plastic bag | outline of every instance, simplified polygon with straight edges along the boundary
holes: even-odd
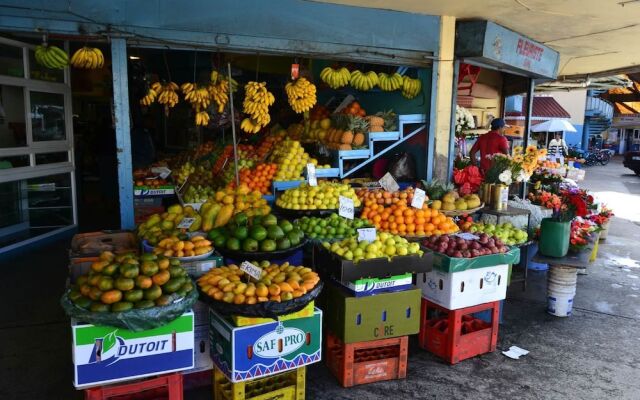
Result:
[[[390,161],[388,170],[390,174],[394,177],[396,181],[410,182],[416,180],[416,164],[413,156],[405,152],[396,154]]]
[[[134,309],[121,312],[106,312],[102,313],[86,310],[75,305],[68,297],[68,291],[63,294],[60,301],[61,306],[69,317],[85,323],[103,326],[110,326],[128,329],[135,332],[143,331],[159,327],[167,324],[191,309],[198,299],[198,291],[195,289],[188,293],[185,297],[178,301],[165,306],[142,309]]]
[[[283,302],[270,301],[248,305],[245,304],[239,305],[224,302],[213,299],[205,294],[201,294],[201,301],[206,303],[217,312],[223,315],[238,315],[250,317],[259,317],[276,319],[280,316],[296,312],[301,310],[318,297],[323,287],[323,283],[321,280],[311,291],[297,298]]]

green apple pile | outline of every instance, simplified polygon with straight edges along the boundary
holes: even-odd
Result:
[[[216,191],[213,187],[209,186],[195,185],[190,185],[186,190],[182,197],[185,203],[204,203],[210,198],[215,196]]]
[[[296,221],[294,225],[300,228],[306,236],[312,239],[326,240],[341,239],[357,235],[357,229],[371,226],[368,221],[358,218],[352,220],[340,217],[337,213],[333,213],[328,217],[303,217]]]
[[[364,241],[358,241],[357,237],[352,237],[335,243],[323,242],[322,246],[328,250],[347,260],[352,260],[356,263],[364,259],[370,259],[386,257],[390,260],[395,256],[400,256],[414,254],[422,255],[423,253],[418,243],[409,243],[406,239],[399,236],[383,232],[377,233],[375,241],[370,242]]]
[[[472,225],[468,230],[472,233],[487,233],[488,235],[497,237],[503,241],[508,246],[518,245],[524,243],[528,240],[528,235],[526,231],[514,227],[511,223],[493,224],[489,223],[477,222]]]
[[[295,227],[290,221],[278,218],[272,214],[261,216],[256,216],[249,218],[243,211],[232,217],[230,221],[224,226],[212,230],[207,234],[215,248],[246,252],[250,253],[259,251],[264,252],[270,252],[278,250],[286,250],[300,244],[304,237],[304,233],[299,227]]]

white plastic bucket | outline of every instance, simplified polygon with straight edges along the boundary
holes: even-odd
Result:
[[[577,276],[577,272],[575,268],[564,267],[560,266],[552,266],[549,271],[547,293],[548,305],[547,312],[555,316],[564,317],[570,316],[572,312],[573,302],[576,291]]]

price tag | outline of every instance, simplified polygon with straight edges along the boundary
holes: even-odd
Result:
[[[380,184],[382,188],[386,191],[391,193],[395,192],[399,190],[399,187],[397,183],[391,174],[387,172],[379,181]]]
[[[349,219],[354,219],[354,211],[355,213],[354,201],[351,199],[343,196],[339,196],[339,216]]]
[[[307,173],[307,179],[310,186],[317,186],[316,169],[315,165],[311,163],[310,163],[306,165]]]
[[[151,173],[152,172],[159,175],[161,179],[166,179],[172,172],[169,168],[163,167],[155,167],[151,169]]]
[[[243,271],[253,278],[257,280],[261,278],[263,270],[259,267],[248,261],[241,262],[240,269]]]
[[[178,229],[189,229],[194,222],[195,222],[196,218],[184,217],[181,221],[177,226]]]
[[[479,237],[471,233],[465,232],[461,233],[458,233],[454,235],[465,240],[475,240],[479,239]]]
[[[376,228],[359,228],[358,230],[357,228],[358,236],[358,241],[363,241],[372,242],[376,240]]]
[[[425,201],[426,195],[425,191],[421,189],[417,188],[416,188],[414,192],[413,197],[411,204],[411,206],[418,209],[422,209],[423,206]]]

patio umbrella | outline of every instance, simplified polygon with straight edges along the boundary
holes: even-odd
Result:
[[[576,128],[572,124],[566,120],[562,119],[551,119],[549,120],[531,127],[531,132],[577,132]]]

